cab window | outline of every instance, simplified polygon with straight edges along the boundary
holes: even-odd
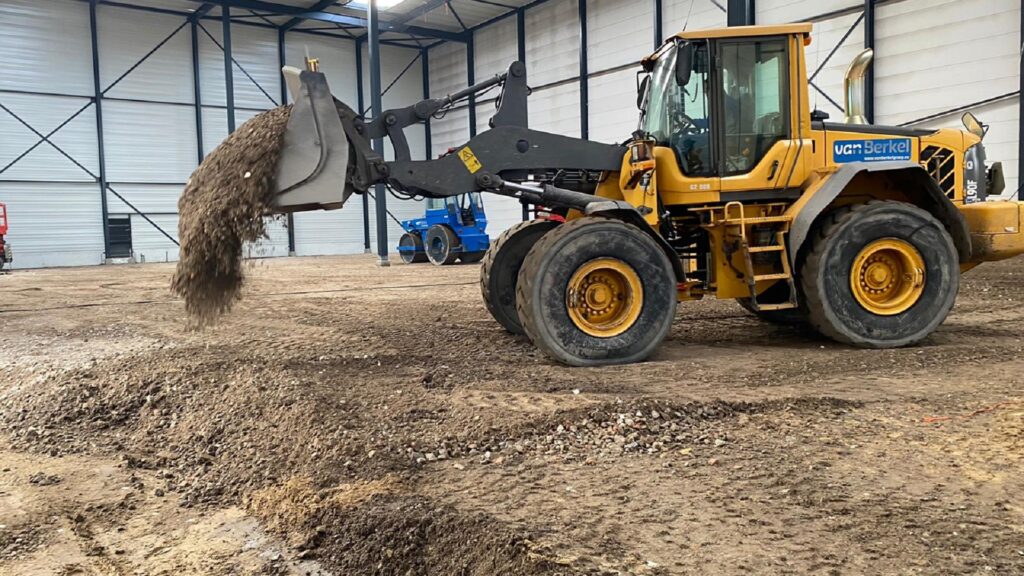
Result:
[[[723,175],[733,175],[749,172],[776,142],[788,138],[788,96],[787,91],[788,63],[785,39],[766,39],[756,41],[730,42],[721,44],[721,69],[723,120]]]

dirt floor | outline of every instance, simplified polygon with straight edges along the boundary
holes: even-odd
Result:
[[[799,329],[762,324],[731,302],[684,303],[669,340],[649,363],[610,368],[572,369],[553,364],[492,322],[480,300],[476,266],[397,265],[382,270],[368,257],[278,259],[255,262],[244,298],[219,326],[199,332],[187,330],[182,304],[167,291],[173,264],[19,271],[0,280],[0,574],[335,574],[458,575],[599,574],[1024,574],[1024,261],[987,265],[967,274],[954,313],[924,346],[873,352],[838,346]]]

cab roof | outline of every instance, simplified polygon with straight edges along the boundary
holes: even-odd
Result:
[[[812,24],[808,22],[791,24],[756,26],[738,26],[721,28],[686,31],[680,32],[673,37],[684,39],[725,38],[763,36],[772,36],[794,34],[810,34],[812,30]]]

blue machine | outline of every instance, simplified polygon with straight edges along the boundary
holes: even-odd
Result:
[[[398,250],[403,261],[407,263],[431,262],[437,265],[453,264],[457,260],[468,263],[481,261],[489,246],[489,237],[485,231],[487,222],[480,193],[474,192],[446,198],[428,198],[425,218],[404,221],[401,223],[406,232],[400,239]]]

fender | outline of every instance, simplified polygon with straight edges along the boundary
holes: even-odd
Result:
[[[919,164],[909,161],[892,161],[888,162],[852,162],[841,165],[838,170],[827,177],[804,204],[799,202],[792,207],[796,212],[788,238],[791,263],[796,268],[797,255],[804,245],[816,220],[848,186],[857,175],[863,172],[884,172],[898,190],[906,194],[911,202],[925,209],[943,223],[953,239],[961,264],[971,259],[971,239],[965,218],[960,211]]]
[[[685,282],[686,278],[682,263],[677,253],[661,234],[652,227],[636,209],[633,205],[621,200],[606,200],[589,203],[583,212],[587,215],[599,216],[611,219],[616,219],[633,225],[640,229],[657,243],[669,259],[678,282]]]

